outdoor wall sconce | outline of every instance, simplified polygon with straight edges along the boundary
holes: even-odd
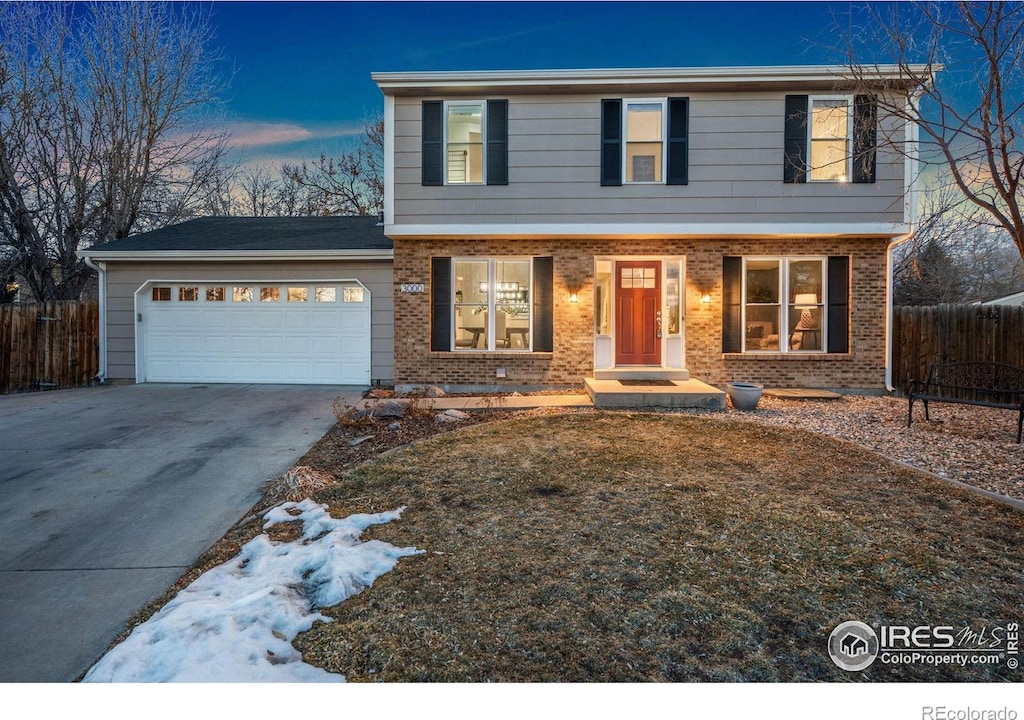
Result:
[[[569,302],[573,304],[579,303],[578,302],[578,293],[576,292],[572,292],[569,296]]]
[[[703,292],[700,297],[700,304],[711,304],[711,297],[710,293]]]

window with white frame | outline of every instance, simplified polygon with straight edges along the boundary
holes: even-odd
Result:
[[[827,346],[825,320],[826,277],[826,258],[748,258],[744,260],[743,291],[744,352],[823,352]]]
[[[626,183],[662,183],[664,175],[663,171],[665,151],[665,126],[666,112],[664,99],[637,100],[623,100],[624,150],[624,178]]]
[[[812,97],[810,99],[809,143],[810,149],[810,165],[809,180],[816,181],[847,182],[851,175],[850,165],[852,156],[851,145],[853,130],[853,98],[848,96],[840,97]]]
[[[484,146],[485,111],[486,103],[482,101],[445,102],[445,114],[446,184],[472,184],[484,182]]]
[[[480,258],[457,258],[452,260],[453,280],[452,314],[453,347],[457,350],[531,350],[532,294],[531,263],[530,259]]]

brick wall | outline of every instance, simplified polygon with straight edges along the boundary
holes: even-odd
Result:
[[[885,240],[875,239],[669,240],[396,240],[394,244],[395,320],[394,360],[396,385],[462,385],[516,387],[546,385],[578,386],[593,370],[594,312],[594,256],[686,256],[685,321],[686,366],[693,377],[717,386],[734,379],[756,382],[775,387],[817,387],[880,390],[884,382]],[[851,255],[851,326],[850,353],[842,355],[723,355],[721,348],[722,312],[722,257],[728,255]],[[527,256],[554,256],[554,353],[488,352],[430,352],[430,258],[434,256],[470,257]],[[423,295],[398,292],[402,283],[423,283],[427,290]],[[700,304],[701,292],[710,292],[712,303]],[[578,304],[569,303],[569,293],[578,291]],[[497,379],[497,368],[504,368],[507,378]]]

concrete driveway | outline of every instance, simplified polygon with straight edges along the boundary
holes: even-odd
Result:
[[[161,593],[256,502],[260,484],[290,468],[335,422],[331,404],[338,395],[355,403],[363,388],[236,385],[130,385],[0,397],[0,673],[0,682],[71,681],[89,668],[134,612]]]

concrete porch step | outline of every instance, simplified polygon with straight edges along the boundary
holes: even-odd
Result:
[[[685,381],[690,379],[689,369],[672,369],[653,367],[622,367],[610,369],[594,370],[594,380],[637,380],[641,379]]]
[[[697,380],[679,380],[669,379],[672,385],[627,386],[617,380],[585,378],[585,387],[595,406],[611,408],[620,407],[704,408],[709,409],[726,409],[726,393],[712,386]]]

